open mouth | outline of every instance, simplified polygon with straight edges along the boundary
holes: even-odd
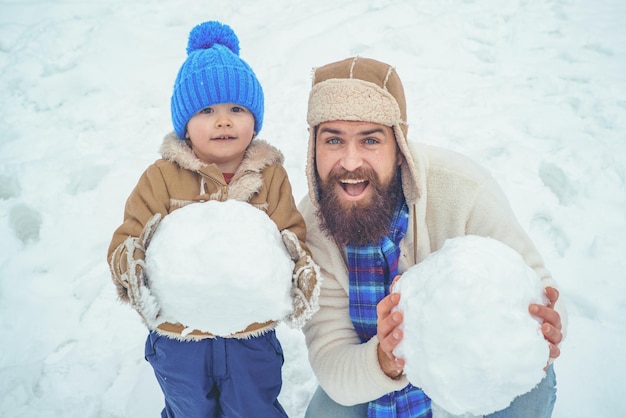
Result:
[[[342,179],[339,183],[344,191],[350,196],[357,197],[361,195],[369,185],[369,181],[364,179]]]

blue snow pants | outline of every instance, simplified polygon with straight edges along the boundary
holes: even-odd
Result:
[[[162,412],[162,418],[246,418],[256,417],[271,418],[277,417],[284,418],[288,416],[277,399],[282,385],[281,369],[284,361],[282,349],[274,330],[259,336],[247,339],[221,338],[211,338],[198,341],[181,341],[162,336],[152,331],[147,338],[145,348],[145,358],[153,368],[165,398],[165,407]]]

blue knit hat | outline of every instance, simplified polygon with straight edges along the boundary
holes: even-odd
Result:
[[[233,103],[247,108],[252,114],[255,120],[254,131],[258,134],[262,126],[264,110],[264,97],[262,88],[251,67],[239,57],[239,41],[232,28],[217,21],[209,21],[198,25],[190,31],[187,49],[188,56],[179,71],[175,82],[171,102],[172,119],[175,131],[181,139],[185,138],[186,126],[190,118],[203,108],[222,103]]]

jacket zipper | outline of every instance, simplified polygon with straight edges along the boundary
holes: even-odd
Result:
[[[210,176],[206,175],[202,173],[198,173],[200,174],[202,179],[206,178],[210,180],[218,186],[221,190],[220,202],[221,201],[226,201],[228,198],[228,185],[224,185],[218,180]],[[204,189],[200,191],[204,194],[208,194],[208,191]]]

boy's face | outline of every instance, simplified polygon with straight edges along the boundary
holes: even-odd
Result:
[[[203,109],[194,115],[188,122],[186,138],[190,139],[192,148],[196,156],[204,162],[216,164],[223,173],[234,173],[242,160],[244,154],[254,135],[254,118],[247,108],[231,103],[213,105]]]

